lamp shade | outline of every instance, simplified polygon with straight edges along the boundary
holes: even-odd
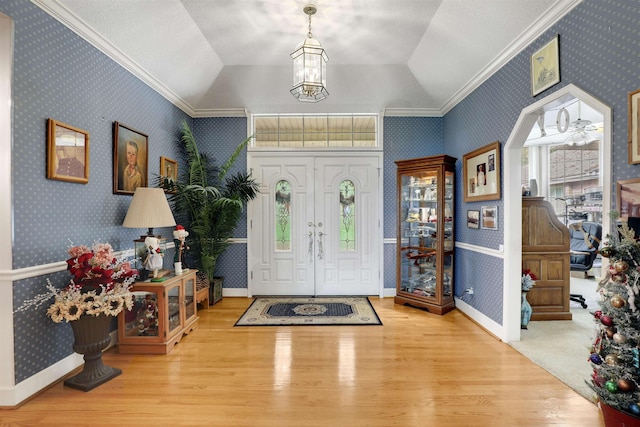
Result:
[[[136,187],[133,197],[123,223],[123,227],[130,228],[149,228],[149,235],[153,235],[153,227],[166,227],[175,226],[176,223],[168,203],[164,190],[160,188]]]

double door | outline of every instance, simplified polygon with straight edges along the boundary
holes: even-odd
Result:
[[[254,178],[261,184],[259,196],[248,206],[248,245],[249,295],[379,295],[381,291],[380,283],[381,233],[380,208],[381,192],[379,183],[380,159],[378,155],[341,153],[337,155],[299,155],[250,153],[248,162]]]

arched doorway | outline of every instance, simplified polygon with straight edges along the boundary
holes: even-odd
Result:
[[[506,255],[504,260],[503,307],[503,340],[507,342],[520,340],[520,287],[511,285],[520,281],[522,257],[522,238],[521,234],[522,214],[521,181],[521,150],[534,124],[542,113],[575,98],[585,103],[602,115],[604,124],[602,146],[603,166],[601,171],[603,192],[603,212],[609,212],[611,208],[611,193],[612,119],[611,108],[575,85],[571,84],[523,109],[505,145],[503,154],[504,174],[504,198],[505,220],[504,250]],[[610,218],[604,214],[603,219],[603,230],[610,230]]]

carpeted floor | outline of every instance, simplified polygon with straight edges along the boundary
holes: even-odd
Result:
[[[289,326],[304,325],[382,325],[382,323],[367,297],[307,297],[303,298],[297,297],[263,297],[256,298],[234,326],[264,326],[285,325]]]
[[[513,347],[535,363],[552,374],[587,399],[592,400],[593,392],[585,382],[589,380],[592,370],[588,361],[592,341],[595,335],[595,324],[591,312],[598,309],[596,289],[597,281],[593,279],[587,279],[571,278],[571,293],[583,294],[589,307],[585,310],[577,303],[571,301],[571,311],[574,319],[570,321],[534,321],[529,323],[528,330],[521,330],[521,341],[509,343]]]

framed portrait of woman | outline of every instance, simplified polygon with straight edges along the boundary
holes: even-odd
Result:
[[[114,122],[114,137],[113,160],[114,175],[113,182],[113,193],[133,195],[137,187],[146,187],[148,178],[148,135],[138,131],[130,127],[118,122]]]

